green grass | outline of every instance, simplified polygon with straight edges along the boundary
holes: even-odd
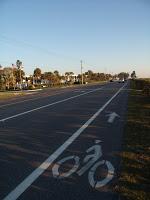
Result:
[[[21,92],[0,92],[0,100],[4,100],[9,99],[15,97],[21,96],[25,95]]]
[[[116,188],[117,192],[119,192],[122,200],[150,200],[150,97],[143,95],[142,91],[134,89],[130,93],[129,97],[128,110],[127,123],[125,127],[125,130],[123,144],[123,151],[121,154],[122,163],[121,164],[121,172],[118,184]]]

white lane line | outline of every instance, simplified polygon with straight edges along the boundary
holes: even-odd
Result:
[[[53,103],[48,104],[43,106],[32,109],[18,114],[10,116],[11,117],[5,117],[7,118],[0,119],[0,122],[3,122],[17,117],[30,113],[41,109],[55,105],[69,100],[82,96],[96,91],[99,90],[103,89],[101,88],[103,87],[99,88],[98,88],[91,91],[87,92],[77,95],[71,97],[58,101],[57,101]]]
[[[2,200],[16,200],[31,184],[47,169],[64,151],[84,130],[92,123],[95,119],[110,103],[120,92],[126,85],[125,85],[119,89],[102,107],[84,124],[74,133],[73,134],[72,136],[68,138],[64,144],[63,144],[51,155],[36,169],[28,176],[13,190]]]
[[[1,108],[8,106],[14,105],[25,102],[30,101],[41,99],[48,97],[52,97],[57,95],[66,93],[67,92],[72,92],[78,89],[74,89],[75,90],[71,91],[66,90],[68,91],[56,92],[56,93],[41,97],[42,96],[38,97],[34,98],[35,97],[28,99],[27,99],[20,101],[6,104],[0,105],[0,109]],[[67,88],[63,87],[66,89],[70,89],[72,88]],[[94,90],[92,89],[85,89],[88,90]]]
[[[57,95],[65,93],[66,91],[62,92],[60,92],[49,95],[41,97],[42,96],[39,97],[27,99],[20,101],[6,104],[0,105],[0,109],[1,108],[8,106],[14,105],[25,102],[30,101],[36,100],[48,97],[52,97]]]

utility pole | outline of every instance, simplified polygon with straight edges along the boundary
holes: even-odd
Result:
[[[83,86],[83,68],[82,59],[81,61],[81,74],[82,84]]]
[[[17,60],[16,65],[19,71],[20,85],[20,89],[22,89],[22,75],[21,71],[22,67],[22,62],[19,60]]]
[[[105,82],[107,79],[107,68],[105,66]]]
[[[20,72],[19,70],[20,80],[20,89],[22,89],[22,83],[21,70],[21,65],[20,68]]]
[[[14,64],[12,64],[12,73],[13,83],[13,87],[15,91],[15,85],[14,72]]]

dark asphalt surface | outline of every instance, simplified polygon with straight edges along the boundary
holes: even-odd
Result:
[[[16,99],[16,104],[0,107],[0,182],[0,199],[4,198],[15,188],[56,150],[88,120],[125,84],[114,82],[103,85],[95,85],[83,87],[62,89],[48,90],[37,94],[37,99],[21,102]],[[53,177],[52,170],[53,164],[26,189],[18,199],[22,199],[26,200],[30,199],[73,200],[79,200],[83,199],[90,200],[95,200],[99,199],[106,200],[111,200],[118,199],[118,195],[112,192],[112,187],[116,184],[120,161],[117,154],[121,149],[122,137],[125,120],[128,94],[128,84],[120,92],[107,106],[98,116],[81,134],[54,162],[55,163],[65,157],[74,155],[80,157],[82,167],[84,165],[82,161],[86,155],[86,150],[90,147],[94,145],[95,140],[101,140],[102,150],[102,157],[98,160],[109,160],[115,169],[114,178],[106,185],[97,190],[91,187],[88,180],[88,174],[89,170],[85,172],[81,177],[75,173],[68,177],[63,179],[57,179]],[[102,179],[102,174],[108,173],[105,165],[97,168],[95,175],[95,179]],[[108,123],[108,112],[115,112],[121,117],[117,117],[112,123]],[[7,118],[30,110],[36,109],[45,105],[50,106],[6,120]],[[73,162],[66,162],[61,166],[60,170],[64,172],[67,168],[72,166]],[[60,102],[54,105],[51,105],[53,102]],[[69,100],[61,102],[64,98]],[[75,96],[73,99],[67,99]],[[5,105],[2,102],[0,106]],[[24,97],[26,99],[31,97]],[[10,101],[5,104],[11,103]],[[81,96],[76,96],[81,94]]]

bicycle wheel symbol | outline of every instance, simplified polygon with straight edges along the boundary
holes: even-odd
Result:
[[[52,173],[54,178],[56,178],[60,179],[69,177],[71,175],[76,172],[79,176],[83,175],[89,168],[88,177],[89,183],[92,187],[97,189],[104,186],[112,180],[114,176],[114,168],[110,161],[104,160],[102,160],[97,162],[98,159],[102,156],[101,145],[97,144],[89,148],[86,152],[88,153],[94,150],[95,150],[94,154],[86,155],[86,156],[82,162],[86,164],[79,170],[78,169],[80,165],[80,158],[77,156],[69,156],[62,159],[55,163],[52,169]],[[107,172],[105,176],[102,180],[95,180],[95,175],[96,171],[99,166],[105,166],[105,167],[107,170]],[[61,173],[59,169],[61,165],[67,161],[69,161],[72,160],[74,161],[74,164],[72,168],[66,172],[62,173]]]
[[[60,178],[59,179],[68,177],[75,172],[76,172],[79,166],[79,157],[77,156],[69,156],[67,157],[66,157],[62,159],[55,164],[52,169],[53,176],[56,178]],[[69,160],[71,160],[74,159],[75,163],[73,167],[68,172],[64,173],[60,173],[59,171],[59,167],[65,162]]]
[[[103,160],[101,161],[100,161],[94,164],[94,165],[90,170],[88,174],[88,179],[91,186],[95,188],[99,188],[104,186],[112,180],[114,175],[114,168],[112,164],[108,161]],[[104,163],[107,167],[107,174],[105,178],[103,180],[97,181],[94,179],[94,175],[96,170],[99,166],[103,165]]]

